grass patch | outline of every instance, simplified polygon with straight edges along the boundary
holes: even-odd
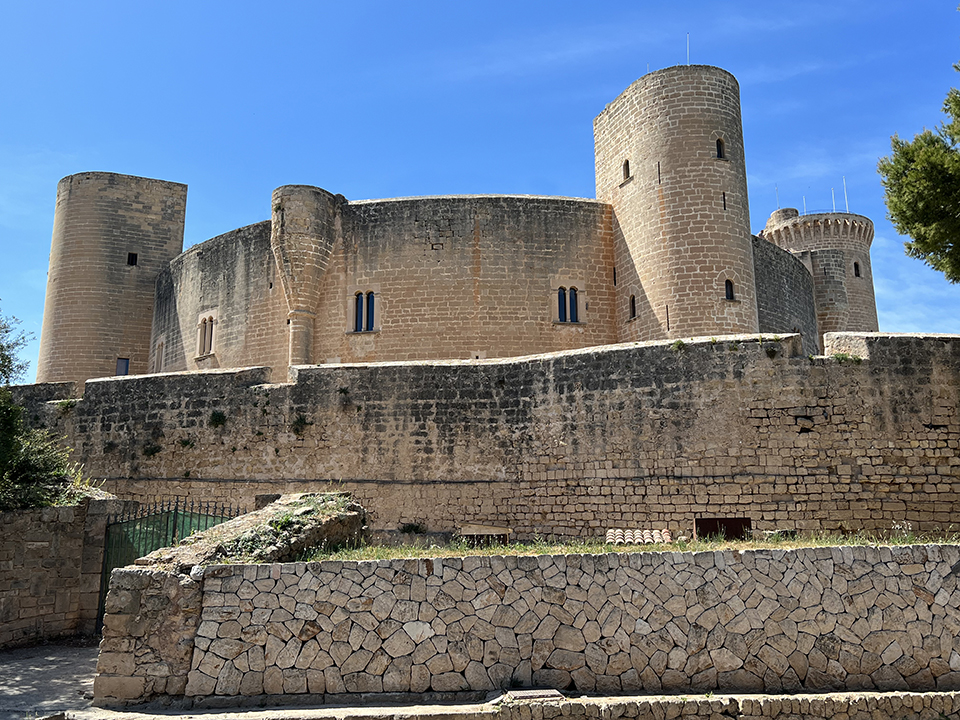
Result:
[[[321,549],[300,558],[307,561],[338,560],[353,561],[476,556],[507,556],[616,553],[733,551],[771,549],[787,550],[809,547],[900,545],[929,544],[960,544],[960,531],[949,530],[944,532],[914,533],[907,527],[895,527],[892,532],[882,533],[859,532],[854,534],[832,533],[817,533],[792,537],[775,536],[762,540],[731,541],[721,538],[709,538],[663,544],[635,545],[614,545],[598,539],[576,540],[563,540],[538,538],[531,541],[489,545],[477,547],[462,539],[456,539],[448,545],[423,547],[406,545],[396,546],[368,545],[331,551]]]

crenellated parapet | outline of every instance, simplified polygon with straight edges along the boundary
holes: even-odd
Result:
[[[870,219],[861,215],[837,212],[802,215],[794,208],[784,208],[773,212],[762,232],[764,238],[802,260],[812,275],[820,336],[828,332],[874,332],[878,330],[878,323],[870,257],[870,248],[874,235],[874,226]]]

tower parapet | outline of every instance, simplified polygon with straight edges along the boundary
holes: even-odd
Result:
[[[774,211],[761,234],[764,238],[801,259],[810,271],[813,278],[819,331],[821,335],[828,332],[875,332],[879,330],[870,257],[870,248],[874,235],[874,226],[870,219],[862,215],[835,212],[800,215],[795,208],[786,208]]]
[[[609,105],[594,121],[597,198],[614,206],[619,303],[628,331],[623,340],[642,340],[706,334],[757,332],[758,319],[738,83],[732,74],[719,68],[693,65],[667,68],[641,77]]]
[[[177,183],[105,172],[87,172],[64,177],[58,186],[37,376],[37,382],[73,381],[81,383],[92,377],[147,373],[156,282],[159,272],[182,251],[187,186]]]

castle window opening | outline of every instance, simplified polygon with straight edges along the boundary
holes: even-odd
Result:
[[[631,295],[629,299],[629,318],[632,319],[636,318],[636,299],[635,295]]]
[[[623,180],[626,180],[630,178],[630,167],[629,160],[624,160],[622,168],[623,174]]]
[[[859,264],[858,262],[854,262],[854,273],[855,277],[861,277],[861,273]]]
[[[127,258],[127,266],[138,266],[138,253],[129,252]]]
[[[726,195],[725,192],[722,192],[722,205],[724,210],[728,210],[727,209]]]
[[[657,164],[657,180],[658,184],[661,184],[661,166],[659,161]]]
[[[374,292],[371,291],[366,294],[366,314],[365,331],[373,331],[375,324],[375,297]]]
[[[725,300],[735,300],[734,286],[732,281],[728,278],[725,282]]]
[[[725,149],[723,140],[718,138],[716,141],[716,157],[719,159],[725,159]]]
[[[567,299],[566,290],[563,286],[558,289],[558,321],[562,323],[567,321]]]
[[[213,315],[203,316],[198,327],[198,357],[202,357],[208,355],[213,354],[214,342],[214,333],[215,319]]]
[[[354,301],[354,315],[353,331],[358,333],[374,331],[375,326],[375,294],[372,290],[365,294],[361,291],[356,293]]]
[[[613,267],[613,285],[616,286],[617,284],[617,272],[616,267]]]
[[[569,291],[569,321],[574,323],[578,322],[578,295],[576,287],[571,287]]]
[[[116,376],[124,376],[129,374],[129,365],[130,361],[129,358],[117,358],[116,367]]]

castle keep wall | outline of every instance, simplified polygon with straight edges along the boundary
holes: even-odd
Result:
[[[609,207],[592,200],[522,196],[460,196],[353,202],[341,205],[343,242],[331,258],[317,317],[314,350],[315,362],[358,362],[500,357],[578,348],[618,341],[618,331],[614,320],[613,261]],[[353,332],[356,293],[371,293],[375,296],[375,319],[373,332]],[[558,321],[558,288],[578,290],[578,323]]]
[[[802,335],[803,354],[816,355],[820,353],[820,335],[818,331],[816,309],[814,301],[814,281],[810,272],[801,260],[781,250],[763,238],[753,237],[753,249],[756,283],[759,329],[761,333],[783,334],[797,331]]]
[[[106,478],[105,488],[126,497],[178,494],[249,501],[259,492],[306,491],[331,486],[348,490],[375,515],[371,526],[392,529],[405,522],[422,522],[431,530],[451,530],[466,522],[510,525],[520,535],[598,536],[609,526],[654,526],[689,532],[697,518],[748,518],[757,529],[888,529],[904,520],[918,530],[945,527],[954,521],[960,494],[960,341],[956,336],[828,335],[827,357],[806,358],[797,337],[729,337],[670,344],[629,344],[497,361],[460,361],[295,367],[292,384],[269,384],[268,368],[91,380],[81,401],[66,411],[53,403],[34,403],[26,414],[63,433],[92,478]]]
[[[121,358],[129,361],[129,374],[148,373],[155,284],[159,272],[182,251],[187,186],[176,183],[111,173],[89,172],[65,177],[59,182],[37,373],[38,382],[76,381],[81,383],[88,378],[115,375]]]
[[[266,221],[229,232],[193,247],[172,261],[157,281],[151,357],[152,372],[164,372],[258,365],[285,368],[287,361],[286,301],[270,251],[271,223]],[[198,332],[201,318],[214,317],[213,353],[200,353]]]
[[[960,559],[956,545],[899,547],[845,547],[713,552],[454,558],[196,567],[189,577],[150,568],[124,568],[113,573],[96,689],[97,704],[136,702],[165,693],[236,704],[238,696],[255,705],[281,693],[335,702],[355,693],[484,693],[493,689],[535,686],[604,694],[708,692],[769,693],[838,690],[953,690],[960,689],[957,578],[952,568]]]

